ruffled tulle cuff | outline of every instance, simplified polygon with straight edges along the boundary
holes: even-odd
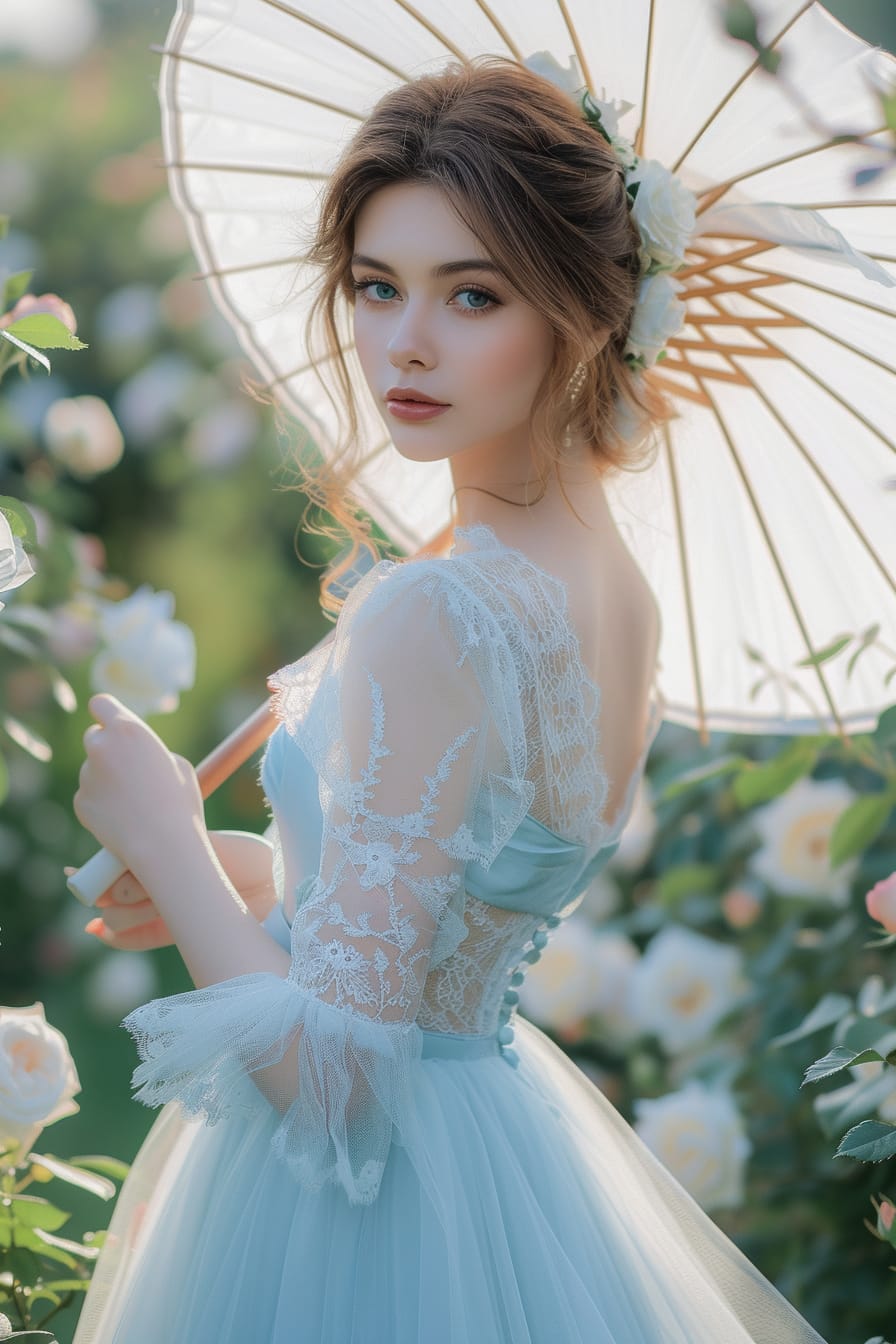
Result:
[[[300,1184],[314,1192],[328,1182],[341,1183],[351,1204],[370,1203],[376,1198],[392,1141],[401,1142],[402,1125],[412,1103],[412,1070],[422,1053],[422,1034],[415,1023],[383,1023],[323,1002],[292,982],[266,972],[250,974],[206,988],[151,1001],[130,1013],[121,1024],[134,1037],[142,1062],[131,1076],[135,1099],[152,1108],[177,1099],[189,1114],[204,1114],[209,1125],[236,1114],[256,1115],[265,1097],[282,1115],[270,1145]],[[287,1057],[287,1063],[271,1073],[252,1076]]]

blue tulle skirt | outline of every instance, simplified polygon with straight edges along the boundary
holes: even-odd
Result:
[[[269,1146],[280,1116],[260,1095],[257,1114],[229,1118],[211,1126],[169,1101],[159,1114],[123,1185],[73,1344],[494,1344],[826,1344],[672,1177],[594,1084],[535,1025],[516,1017],[517,1067],[510,1067],[495,1038],[426,1034],[404,1146],[393,1145],[376,1201],[353,1206],[336,1183],[311,1193],[294,1181]]]

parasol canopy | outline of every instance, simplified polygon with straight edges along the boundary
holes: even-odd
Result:
[[[340,152],[379,98],[396,84],[439,69],[454,56],[503,55],[522,61],[541,51],[577,66],[595,96],[632,103],[618,125],[642,158],[657,159],[698,196],[697,227],[675,279],[688,316],[652,374],[671,396],[680,415],[661,429],[655,466],[606,482],[615,522],[657,596],[662,611],[661,682],[667,719],[700,729],[793,733],[870,730],[891,698],[887,677],[896,666],[896,440],[896,188],[892,169],[856,187],[855,172],[881,159],[889,140],[878,91],[896,85],[896,59],[856,37],[815,0],[764,0],[764,42],[780,54],[802,109],[745,45],[728,38],[713,0],[418,0],[290,3],[280,0],[181,0],[164,45],[159,89],[168,180],[212,295],[263,382],[310,431],[322,453],[332,452],[341,428],[318,378],[329,376],[324,351],[304,348],[302,334],[316,276],[298,264],[297,238],[311,236],[321,190]],[[398,454],[363,380],[346,311],[343,341],[360,404],[363,457],[356,498],[402,551],[416,552],[451,523],[449,465],[410,463]],[[865,144],[837,143],[843,129],[862,134]]]

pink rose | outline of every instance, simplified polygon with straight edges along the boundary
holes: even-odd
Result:
[[[896,1214],[896,1209],[892,1203],[887,1199],[883,1199],[879,1207],[878,1214],[878,1218],[880,1226],[884,1231],[889,1232],[893,1226],[894,1214]]]
[[[76,318],[70,305],[55,294],[48,293],[40,296],[26,294],[21,297],[10,311],[0,316],[0,328],[4,328],[25,317],[46,313],[58,318],[67,328],[73,336],[76,332],[77,326]]]
[[[896,932],[896,870],[889,877],[878,882],[866,895],[865,900],[867,911],[871,917],[879,922],[890,932]]]

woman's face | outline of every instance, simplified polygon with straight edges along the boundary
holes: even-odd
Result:
[[[398,452],[412,461],[433,461],[485,449],[490,467],[500,464],[511,470],[529,460],[529,419],[535,394],[553,356],[554,336],[547,319],[513,292],[498,270],[468,264],[474,259],[491,262],[475,235],[459,219],[440,188],[417,182],[402,182],[382,188],[365,201],[356,221],[352,278],[355,285],[354,336],[363,373]],[[403,420],[387,405],[387,392],[394,387],[409,387],[449,406],[433,419]],[[437,268],[459,262],[467,263],[445,275],[434,274]]]

